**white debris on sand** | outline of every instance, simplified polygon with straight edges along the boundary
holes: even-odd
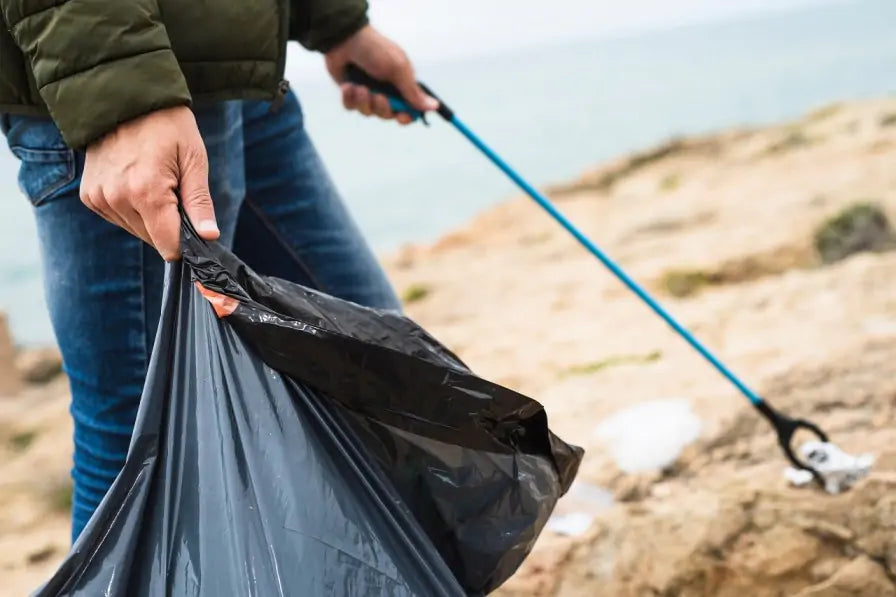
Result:
[[[691,403],[683,399],[659,399],[638,404],[618,412],[603,421],[596,429],[595,436],[608,444],[610,452],[619,468],[626,473],[636,473],[662,469],[672,464],[684,448],[699,437],[702,427],[702,422],[693,411]]]

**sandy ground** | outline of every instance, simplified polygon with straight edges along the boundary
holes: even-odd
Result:
[[[818,421],[847,451],[876,453],[879,461],[872,477],[848,494],[835,497],[787,486],[781,473],[785,464],[770,432],[741,396],[534,205],[521,198],[503,203],[430,246],[408,246],[385,260],[391,276],[406,299],[409,314],[467,361],[478,373],[539,399],[547,408],[555,433],[587,449],[578,486],[608,489],[617,498],[614,506],[592,504],[589,528],[572,537],[546,531],[521,571],[500,591],[504,595],[738,595],[822,597],[895,595],[896,555],[896,456],[892,428],[896,396],[896,252],[864,253],[826,267],[819,264],[812,247],[813,230],[827,218],[857,201],[874,201],[896,218],[896,100],[877,100],[826,107],[792,123],[684,140],[603,166],[551,191],[559,206],[745,379],[782,409]],[[64,382],[59,380],[0,399],[0,595],[24,595],[49,574],[66,550],[70,427]],[[659,471],[624,474],[596,430],[607,417],[639,403],[671,398],[687,401],[702,424],[699,438],[671,465]],[[705,282],[688,296],[672,296],[681,276]],[[573,494],[562,507],[581,510]]]

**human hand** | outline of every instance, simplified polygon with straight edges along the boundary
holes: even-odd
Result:
[[[368,25],[364,27],[326,54],[325,59],[327,68],[332,78],[340,85],[343,103],[346,109],[359,111],[366,116],[375,115],[384,119],[395,119],[402,124],[409,124],[414,120],[406,113],[396,113],[390,108],[388,98],[381,94],[371,93],[366,87],[345,82],[345,68],[350,64],[354,64],[373,77],[392,84],[400,91],[404,99],[413,107],[423,112],[438,109],[438,101],[428,96],[417,83],[413,67],[405,53],[398,45]]]
[[[219,235],[208,185],[208,158],[193,113],[187,106],[179,106],[155,111],[122,124],[87,148],[80,190],[81,201],[89,208],[107,220],[125,229],[154,247],[167,262],[180,257],[181,217],[178,208],[178,192],[185,211],[201,237],[207,240],[215,240]]]

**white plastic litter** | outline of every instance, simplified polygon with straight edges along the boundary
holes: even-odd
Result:
[[[855,456],[846,453],[832,443],[817,441],[807,441],[798,449],[803,460],[817,470],[824,481],[824,489],[831,494],[838,494],[848,489],[864,477],[868,475],[874,462],[874,456],[870,454]],[[804,486],[813,482],[813,474],[807,470],[788,467],[784,472],[785,477],[795,486]]]
[[[674,463],[683,449],[700,436],[702,424],[687,400],[674,398],[649,401],[638,404],[616,413],[602,422],[595,431],[595,435],[609,445],[610,453],[621,470],[628,473],[636,473],[662,469]]]

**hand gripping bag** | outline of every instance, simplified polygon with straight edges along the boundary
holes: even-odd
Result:
[[[186,222],[182,234],[183,261],[168,265],[161,320],[126,464],[58,571],[36,594],[40,597],[71,595],[116,597],[197,596],[445,596],[486,594],[507,579],[526,557],[553,508],[576,474],[583,451],[560,440],[550,430],[541,404],[476,376],[454,355],[408,318],[392,312],[370,309],[276,278],[258,275],[220,245],[201,241]]]

